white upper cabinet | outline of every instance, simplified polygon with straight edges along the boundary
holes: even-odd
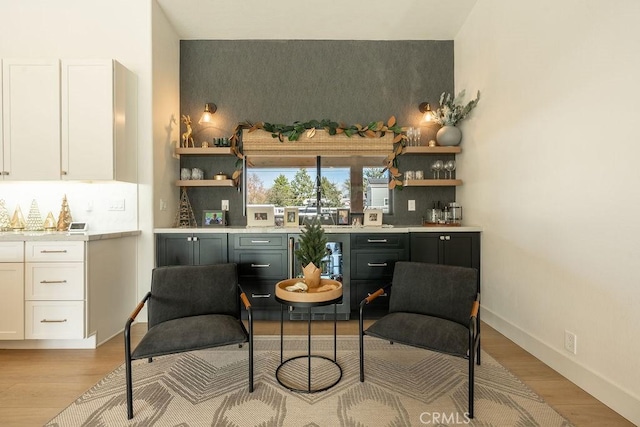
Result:
[[[61,161],[62,179],[71,180],[113,180],[133,182],[137,181],[136,140],[136,101],[135,78],[130,71],[114,60],[62,60],[62,114]]]
[[[135,76],[122,65],[112,60],[31,60],[3,59],[2,64],[2,111],[1,120],[2,136],[0,158],[0,177],[5,180],[111,180],[137,182],[137,93]]]
[[[59,60],[22,60],[4,59],[2,63],[2,115],[3,119],[2,164],[2,175],[5,180],[60,180],[60,69]]]

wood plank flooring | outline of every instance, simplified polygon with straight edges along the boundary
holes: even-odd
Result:
[[[94,350],[0,350],[0,426],[7,427],[41,426],[56,415],[104,376],[122,364],[124,359],[123,339],[121,334]],[[623,426],[634,425],[567,380],[537,359],[485,324],[482,330],[483,349],[507,368],[536,392],[549,404],[578,427]],[[280,329],[279,322],[255,321],[255,335],[268,335],[279,334]],[[338,322],[338,335],[358,335],[358,320]],[[285,334],[306,334],[307,323],[303,321],[285,323]],[[333,332],[333,322],[313,321],[312,328],[314,334],[329,334]],[[137,343],[146,329],[146,324],[134,325],[132,336],[133,342]]]

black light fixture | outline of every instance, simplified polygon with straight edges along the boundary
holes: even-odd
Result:
[[[423,120],[428,123],[432,122],[434,120],[435,116],[434,112],[432,111],[429,103],[425,102],[424,102],[419,105],[419,111],[423,113],[424,115]]]
[[[207,124],[212,124],[213,122],[213,115],[217,110],[217,106],[213,103],[207,103],[206,102],[204,111],[198,123],[202,125]]]

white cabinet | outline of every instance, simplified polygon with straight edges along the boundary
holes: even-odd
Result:
[[[3,59],[2,64],[2,150],[0,154],[0,173],[3,180],[112,180],[137,182],[137,93],[135,76],[118,62],[111,60],[39,60]]]
[[[24,256],[24,246],[23,242],[0,242],[0,340],[19,340],[24,338]]]
[[[25,251],[25,290],[24,294],[25,318],[25,339],[85,339],[85,243],[78,241],[65,242],[59,241],[36,242],[26,242]]]
[[[2,63],[2,99],[3,133],[2,156],[2,175],[4,180],[60,180],[60,71],[59,60],[28,60],[4,59]]]
[[[62,60],[62,77],[61,88],[62,98],[61,161],[62,179],[73,180],[113,180],[135,182],[137,178],[136,169],[136,101],[135,78],[130,71],[116,61],[110,60]]]

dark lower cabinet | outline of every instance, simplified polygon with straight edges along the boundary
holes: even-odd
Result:
[[[397,233],[353,233],[351,237],[351,269],[350,278],[352,315],[357,318],[360,302],[370,294],[390,283],[392,278],[395,262],[409,259],[409,234]],[[379,297],[369,306],[365,310],[365,318],[371,318],[379,317],[388,311],[389,294]]]
[[[179,265],[206,265],[222,263],[226,263],[228,259],[227,252],[227,234],[192,233],[163,233],[156,236],[156,266]]]

